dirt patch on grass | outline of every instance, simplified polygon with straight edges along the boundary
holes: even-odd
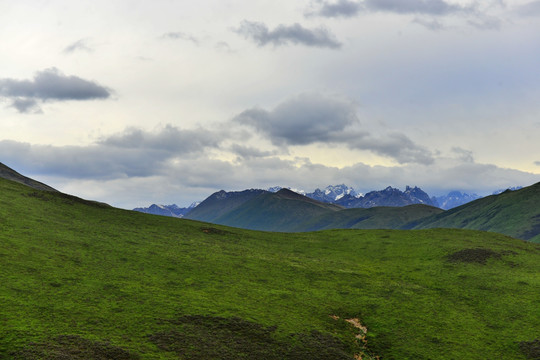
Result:
[[[347,323],[351,325],[356,329],[357,333],[355,336],[359,350],[354,356],[354,360],[380,360],[380,356],[373,355],[368,346],[367,338],[366,337],[368,330],[366,326],[362,324],[359,318],[351,318],[347,319],[342,319]],[[340,317],[336,315],[330,315],[331,318],[339,322]]]
[[[520,349],[525,356],[529,359],[536,360],[540,360],[540,339],[536,339],[532,341],[524,341],[519,344]]]
[[[103,360],[139,360],[140,356],[106,342],[99,342],[93,341],[74,335],[61,335],[48,342],[40,343],[32,343],[16,353],[11,354],[13,359],[22,360],[44,359],[53,360],[84,360],[88,359]]]
[[[162,350],[176,353],[182,359],[220,359],[225,360],[248,359],[283,360],[283,359],[338,360],[351,359],[351,351],[339,340],[329,335],[315,331],[305,334],[291,334],[285,338],[276,336],[274,327],[266,327],[256,323],[243,320],[239,318],[227,318],[195,315],[197,316],[183,316],[177,320],[165,321],[170,325],[167,329],[149,336],[150,341],[154,343]]]
[[[478,248],[473,249],[466,249],[458,251],[447,256],[448,261],[453,262],[476,263],[482,264],[486,264],[487,260],[491,258],[497,259],[501,258],[501,254],[490,249]]]

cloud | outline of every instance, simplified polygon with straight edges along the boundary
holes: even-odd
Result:
[[[367,150],[380,155],[391,158],[401,164],[414,163],[428,165],[434,163],[434,157],[431,151],[423,147],[416,144],[409,138],[405,135],[400,133],[391,133],[381,138],[374,138],[370,136],[353,136],[348,142],[348,147],[355,149]]]
[[[335,2],[331,2],[326,0],[316,0],[311,3],[311,9],[305,13],[309,16],[316,15],[324,17],[352,17],[366,11],[377,12],[386,12],[400,14],[415,14],[420,15],[443,16],[458,13],[469,13],[474,12],[474,7],[470,6],[464,6],[453,4],[443,0],[369,0],[359,1],[339,0]]]
[[[442,0],[365,0],[363,3],[368,10],[373,11],[389,12],[401,14],[423,14],[427,15],[442,16],[462,12],[471,12],[474,8],[451,4]]]
[[[515,12],[519,15],[525,17],[533,17],[540,16],[540,0],[535,0],[522,5],[518,6],[515,8]]]
[[[96,144],[112,147],[126,149],[135,149],[158,150],[176,154],[184,154],[200,152],[206,148],[217,147],[224,137],[224,134],[219,134],[215,132],[204,129],[188,130],[181,130],[171,125],[167,125],[158,132],[149,132],[136,128],[129,128],[121,133],[108,136],[99,140]]]
[[[414,18],[413,23],[419,24],[432,31],[438,31],[447,30],[446,26],[436,19],[427,20],[422,18]]]
[[[51,68],[36,73],[33,80],[18,80],[6,78],[0,79],[0,97],[5,97],[12,101],[12,106],[22,113],[27,112],[31,109],[39,111],[38,101],[64,101],[75,100],[80,101],[87,100],[106,99],[110,97],[111,93],[109,89],[100,85],[95,82],[86,80],[76,76],[67,76],[63,74],[56,68]]]
[[[62,51],[65,54],[71,54],[77,51],[82,51],[91,52],[92,50],[88,43],[90,41],[87,39],[80,39],[69,45]]]
[[[473,152],[459,147],[454,147],[450,150],[457,155],[457,158],[463,162],[468,163],[473,163],[474,161]]]
[[[359,130],[353,126],[360,124],[354,103],[335,98],[313,93],[298,96],[283,102],[270,111],[259,108],[248,109],[236,116],[233,121],[252,127],[259,133],[269,138],[274,145],[281,147],[319,143],[324,143],[328,145],[343,144],[352,149],[366,150],[387,157],[391,158],[400,163],[409,163],[414,162],[428,164],[433,161],[433,156],[430,151],[413,143],[405,134],[393,133],[389,134],[382,138],[374,138],[366,131]]]
[[[265,46],[269,44],[276,46],[282,46],[290,44],[288,43],[303,45],[311,47],[315,47],[337,49],[343,46],[330,31],[322,27],[311,29],[307,29],[297,23],[290,25],[279,25],[273,30],[269,30],[267,26],[263,23],[244,20],[238,29],[235,29],[236,32],[253,41],[259,46]]]
[[[69,178],[90,178],[105,179],[152,176],[162,173],[166,167],[180,158],[187,158],[202,154],[205,150],[218,147],[220,142],[220,134],[205,130],[181,130],[169,125],[156,132],[148,132],[138,129],[130,128],[118,134],[114,134],[101,139],[95,143],[87,146],[63,146],[37,145],[7,140],[0,141],[0,152],[5,162],[18,163],[22,168]]]
[[[234,121],[253,127],[259,132],[269,136],[271,141],[276,145],[304,145],[316,142],[324,142],[332,140],[336,134],[341,134],[347,126],[358,123],[355,104],[349,102],[313,93],[303,94],[283,102],[270,111],[258,108],[248,109],[235,117]]]
[[[12,102],[11,107],[15,108],[16,109],[21,113],[42,113],[42,111],[38,104],[36,100],[32,99],[24,98],[15,98]]]
[[[467,21],[467,23],[471,26],[480,30],[498,30],[502,27],[503,23],[503,20],[499,18],[495,17],[489,17],[485,16],[487,17],[481,17],[477,19],[472,19]]]
[[[163,34],[161,38],[165,39],[180,40],[184,40],[192,42],[197,45],[199,44],[199,40],[195,37],[186,33],[182,32],[171,32]]]
[[[535,161],[534,164],[538,166],[540,166],[540,161]]]
[[[339,0],[335,3],[331,3],[327,1],[318,0],[312,2],[311,7],[316,9],[311,9],[305,12],[305,16],[312,16],[316,15],[324,17],[353,17],[357,15],[363,8],[362,4],[358,2],[346,0]]]
[[[268,157],[272,156],[277,155],[277,151],[266,151],[260,150],[254,147],[245,146],[237,144],[232,144],[230,150],[234,153],[238,155],[242,159],[246,159],[259,158]]]

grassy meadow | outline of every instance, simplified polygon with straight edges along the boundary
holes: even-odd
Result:
[[[251,231],[127,211],[57,193],[40,191],[0,178],[0,359],[354,359],[517,359],[538,359],[540,336],[540,245],[497,234],[468,230],[331,230],[307,233],[276,233]]]

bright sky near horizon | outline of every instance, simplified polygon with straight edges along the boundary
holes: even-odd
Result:
[[[393,187],[418,186],[432,195],[443,195],[452,189],[484,195],[505,187],[531,185],[540,179],[540,0],[453,1],[449,0],[256,0],[144,1],[110,0],[78,1],[56,0],[0,1],[0,162],[64,192],[126,208],[161,203],[184,206],[222,189],[266,188],[277,185],[307,190],[344,183],[361,192]]]

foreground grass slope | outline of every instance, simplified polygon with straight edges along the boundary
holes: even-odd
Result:
[[[39,191],[0,178],[0,359],[40,359],[352,359],[355,354],[378,355],[385,359],[533,359],[540,337],[540,246],[496,234],[464,230],[393,231],[389,230],[337,230],[312,233],[284,234],[257,232],[120,210],[57,193]],[[355,319],[367,328],[367,348],[354,336],[364,333],[345,319]]]
[[[514,191],[509,190],[501,194],[482,198],[445,212],[425,219],[415,226],[417,228],[436,228],[440,227],[472,229],[497,232],[529,241],[540,243],[540,183]]]

